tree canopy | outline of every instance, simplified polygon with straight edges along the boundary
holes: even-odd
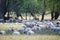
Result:
[[[60,12],[60,0],[0,0],[0,14],[2,14],[2,10],[4,14],[4,11],[8,12],[14,12],[18,15],[16,16],[21,16],[21,13],[33,13],[31,14],[39,13],[40,14],[47,11],[55,11]],[[7,10],[8,11],[6,11],[6,10]]]

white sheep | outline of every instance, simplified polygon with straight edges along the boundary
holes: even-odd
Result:
[[[35,26],[31,29],[34,30],[41,30],[42,28],[38,26]]]
[[[51,27],[50,29],[56,30],[60,30],[60,27]]]
[[[47,28],[54,27],[56,26],[51,22],[47,23],[46,22],[46,26]]]
[[[27,35],[33,35],[34,33],[34,31],[30,30],[27,32]]]
[[[3,30],[1,30],[0,33],[1,34],[3,35],[7,33]]]
[[[26,32],[33,29],[30,28],[28,27],[23,31],[27,31]]]
[[[42,28],[41,27],[37,27],[37,30],[42,30]]]
[[[35,26],[31,28],[33,29],[31,30],[37,30],[37,26]]]
[[[42,29],[46,29],[46,26],[44,25],[40,25],[38,26]]]
[[[16,29],[19,31],[24,31],[25,28],[23,27],[21,28]]]
[[[14,30],[14,28],[13,27],[9,27],[8,30],[8,32],[13,32]]]
[[[19,32],[15,30],[13,33],[13,35],[20,35],[20,32]]]

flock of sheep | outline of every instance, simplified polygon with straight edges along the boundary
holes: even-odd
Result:
[[[13,27],[9,27],[7,30],[8,32],[14,35],[20,35],[21,33],[29,35],[32,35],[36,33],[33,31],[37,30],[39,30],[37,31],[47,29],[54,30],[52,31],[58,30],[59,35],[60,33],[60,21],[53,21],[47,20],[43,20],[43,22],[36,20],[32,20],[28,21],[24,20],[21,22],[25,25],[24,26],[19,28],[15,30]],[[0,30],[0,34],[5,35],[6,33],[6,31],[2,30]]]

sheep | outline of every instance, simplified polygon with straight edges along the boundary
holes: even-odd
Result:
[[[56,21],[52,21],[52,22],[56,27],[58,22],[59,24],[60,22],[60,21],[54,20]]]
[[[46,26],[44,25],[40,25],[38,26],[42,29],[46,29]]]
[[[35,25],[35,22],[27,22],[24,24],[29,25]]]
[[[26,22],[26,25],[30,25],[32,23],[30,22]]]
[[[47,24],[47,27],[51,30],[60,30],[60,27],[57,27],[51,22]]]
[[[52,21],[49,19],[44,19],[43,22],[47,22],[47,23]]]
[[[36,24],[43,24],[43,22],[36,22]]]
[[[22,28],[18,28],[17,30],[22,33],[24,33],[24,31],[26,27],[20,27]]]
[[[3,29],[2,31],[1,29],[0,34],[5,35],[6,33]]]
[[[43,29],[39,26],[35,26],[31,29],[34,30],[40,30]]]
[[[9,27],[8,30],[8,32],[13,32],[14,30],[14,28],[13,27]]]
[[[13,35],[20,35],[20,31],[19,33],[16,29],[13,33]]]
[[[35,26],[31,28],[33,29],[31,30],[37,30],[37,26]]]
[[[27,35],[33,35],[34,33],[34,31],[30,30],[27,32]]]
[[[23,27],[21,28],[16,29],[19,31],[22,31],[26,28]]]
[[[51,29],[56,30],[60,30],[60,27],[51,27]]]
[[[26,27],[24,31],[25,35],[29,30],[33,30],[32,29],[28,27],[27,28]]]
[[[42,30],[42,28],[41,27],[37,27],[37,30]]]

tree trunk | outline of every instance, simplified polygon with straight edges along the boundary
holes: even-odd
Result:
[[[4,19],[4,16],[6,12],[6,0],[0,0],[0,19]]]
[[[36,16],[32,13],[31,14],[31,15],[35,20]]]
[[[55,18],[53,19],[57,20],[59,16],[59,13],[57,12],[55,12]]]
[[[55,15],[54,11],[51,11],[51,20],[54,20]]]
[[[45,20],[44,19],[45,12],[43,12],[41,21]]]
[[[26,13],[26,21],[27,19],[27,11]]]
[[[22,21],[23,19],[23,18],[21,14],[20,15]]]

